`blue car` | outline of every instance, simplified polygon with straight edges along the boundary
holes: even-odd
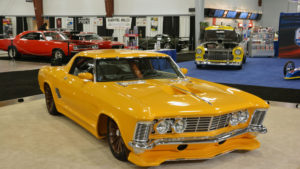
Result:
[[[284,75],[284,79],[300,79],[300,66],[299,68],[295,68],[295,63],[292,61],[288,61],[285,65],[283,71]]]

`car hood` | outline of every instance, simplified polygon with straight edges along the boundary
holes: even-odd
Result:
[[[121,92],[125,96],[135,100],[143,105],[147,107],[152,117],[185,116],[204,115],[221,114],[219,113],[229,112],[257,106],[267,106],[265,102],[257,97],[242,91],[236,89],[213,83],[200,80],[193,80],[191,77],[184,80],[169,80],[165,79],[161,80],[130,81],[113,83],[113,90]]]
[[[85,45],[91,45],[96,43],[86,41],[78,40],[54,40],[57,42],[64,42],[68,43],[68,42],[72,44]]]

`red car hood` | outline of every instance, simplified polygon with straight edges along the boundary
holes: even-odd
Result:
[[[75,40],[54,40],[57,42],[68,42],[74,44],[84,45],[88,45],[97,44],[89,41]]]

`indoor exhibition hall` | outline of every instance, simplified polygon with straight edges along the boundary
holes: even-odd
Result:
[[[197,169],[201,168],[224,169],[300,169],[300,136],[299,131],[300,107],[300,0],[294,0],[83,0],[0,0],[0,169],[145,169]]]

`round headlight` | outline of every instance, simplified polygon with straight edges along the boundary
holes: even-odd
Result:
[[[240,55],[242,53],[240,49],[236,49],[235,52],[236,55]]]
[[[239,114],[239,122],[242,123],[246,123],[248,121],[249,115],[248,111],[246,110],[244,111],[240,111]]]
[[[74,47],[73,45],[73,49],[76,50],[79,48],[75,45]]]
[[[162,121],[159,121],[156,125],[155,129],[157,133],[162,134],[164,134],[168,132],[170,126],[168,122],[164,120],[160,120]]]
[[[239,124],[239,113],[235,112],[236,113],[232,113],[231,116],[229,123],[230,121],[230,125],[235,126]]]
[[[176,120],[172,127],[173,127],[173,130],[177,133],[183,133],[186,127],[186,121],[181,119],[177,120]]]
[[[198,49],[196,50],[197,54],[202,54],[203,50],[202,52],[202,49]]]

